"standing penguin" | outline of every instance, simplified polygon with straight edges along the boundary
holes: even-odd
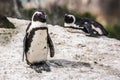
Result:
[[[78,29],[79,29],[85,32],[86,33],[88,33],[88,36],[94,37],[101,36],[107,36],[108,34],[108,33],[101,24],[93,20],[86,18],[80,18],[70,14],[65,14],[64,21],[65,21],[64,26],[69,28]]]
[[[53,43],[49,35],[48,30],[46,23],[46,18],[47,14],[46,16],[45,12],[41,11],[37,11],[33,14],[31,23],[29,24],[26,30],[26,34],[24,38],[24,42],[23,46],[24,44],[23,55],[23,59],[24,61],[24,56],[25,54],[27,64],[30,65],[31,68],[35,69],[35,71],[40,72],[43,70],[46,71],[50,71],[49,65],[46,63],[47,59],[48,50],[50,49],[50,57],[53,57],[54,55],[54,48]]]

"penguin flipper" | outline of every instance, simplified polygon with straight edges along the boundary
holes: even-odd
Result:
[[[50,57],[54,57],[54,52],[55,54],[53,42],[52,41],[48,33],[47,42],[48,40],[48,45],[50,49]]]
[[[27,27],[26,32],[28,31],[31,25],[31,22],[30,22]]]
[[[99,34],[96,30],[92,29],[91,23],[86,23],[82,26],[84,26],[84,32],[89,33],[87,34],[90,34],[85,36],[95,37],[99,36]]]
[[[26,47],[27,43],[26,40],[27,42],[27,37],[28,33],[26,33],[26,34],[23,41],[23,56],[22,61],[24,61],[24,56],[26,52]]]
[[[26,30],[26,34],[23,40],[23,56],[22,61],[24,61],[24,56],[26,52],[26,48],[27,42],[26,43],[28,34],[27,32],[31,25],[31,22],[30,22],[27,27]]]
[[[107,32],[103,26],[103,25],[98,22],[94,21],[90,22],[96,27],[99,27],[101,30],[103,34],[102,35],[108,36],[109,33]]]

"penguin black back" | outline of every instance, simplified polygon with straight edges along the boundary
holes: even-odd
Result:
[[[85,31],[83,32],[90,34],[88,36],[96,37],[101,36],[107,36],[108,34],[108,33],[101,24],[94,20],[93,20],[86,18],[80,18],[70,14],[65,14],[64,19],[64,26],[70,28],[77,29],[81,29],[79,30]]]

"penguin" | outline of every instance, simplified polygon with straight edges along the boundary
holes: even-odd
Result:
[[[31,68],[35,69],[36,72],[41,73],[43,69],[43,71],[50,71],[50,68],[46,61],[47,61],[48,50],[49,52],[50,50],[50,57],[54,57],[54,52],[55,54],[54,47],[54,46],[50,36],[48,32],[48,29],[46,23],[46,18],[47,16],[45,12],[43,11],[37,11],[33,14],[32,19],[32,20],[28,26],[26,30],[26,32],[23,42],[23,59],[24,61],[24,56],[26,57],[26,61],[28,65],[30,65]]]
[[[108,33],[101,24],[94,20],[87,18],[80,18],[75,16],[71,14],[65,14],[64,17],[64,27],[67,28],[79,29],[85,32],[86,33],[88,34],[86,36],[96,37],[101,36],[108,36]]]

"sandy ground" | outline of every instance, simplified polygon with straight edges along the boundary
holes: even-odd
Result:
[[[13,22],[17,28],[13,30],[11,28],[10,30],[4,29],[0,29],[0,76],[1,80],[120,80],[120,41],[116,40],[117,39],[112,39],[105,37],[94,38],[85,36],[81,31],[69,30],[71,29],[65,29],[59,26],[55,25],[56,26],[48,25],[50,35],[54,43],[55,47],[55,56],[54,58],[50,58],[48,54],[48,62],[50,66],[51,70],[51,72],[47,72],[43,71],[42,73],[38,73],[36,72],[27,65],[26,62],[22,62],[23,44],[23,38],[25,34],[25,30],[27,25],[28,25],[29,21],[15,19],[13,18],[9,18],[11,22]]]

